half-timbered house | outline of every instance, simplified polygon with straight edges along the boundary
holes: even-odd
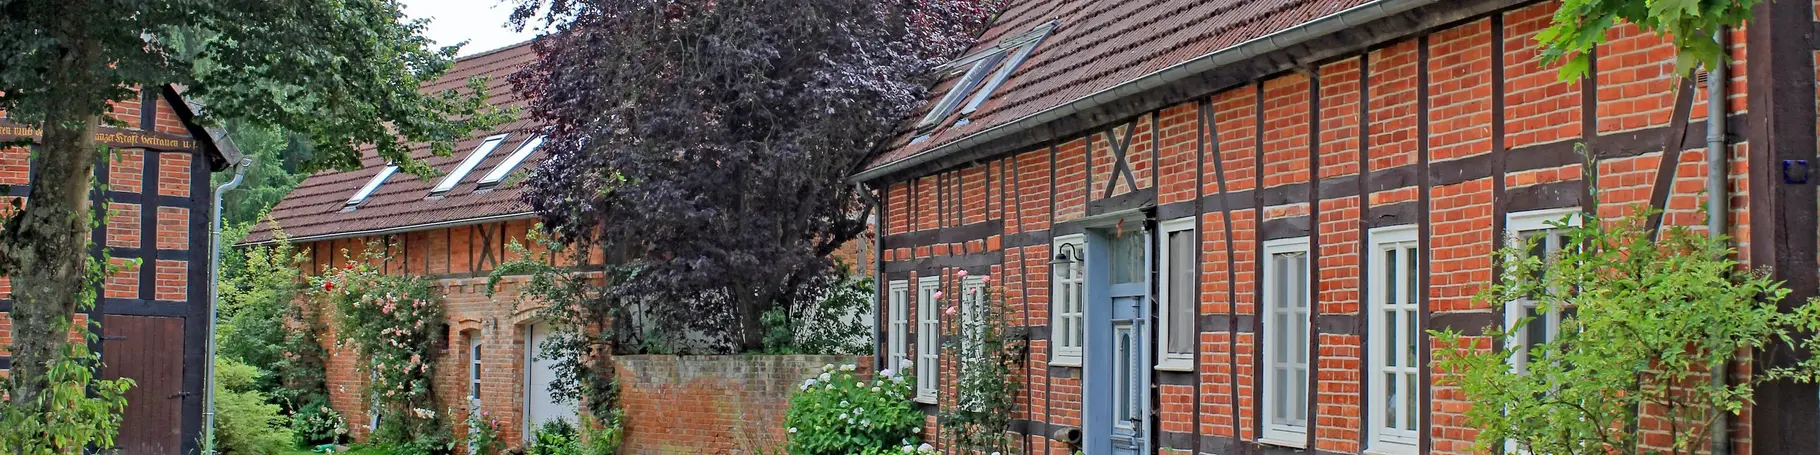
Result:
[[[1429,330],[1455,329],[1474,337],[1524,314],[1497,312],[1472,296],[1495,277],[1491,254],[1511,236],[1553,236],[1547,223],[1596,204],[1600,215],[1620,215],[1639,205],[1664,210],[1659,223],[1706,227],[1707,194],[1716,195],[1719,224],[1751,266],[1768,268],[1794,291],[1789,304],[1816,295],[1816,192],[1809,170],[1816,158],[1814,2],[1762,2],[1748,26],[1723,33],[1732,62],[1693,81],[1675,77],[1675,51],[1665,39],[1624,24],[1609,30],[1586,79],[1564,81],[1542,61],[1536,41],[1560,3],[1498,0],[1257,0],[1245,2],[1012,0],[971,52],[954,62],[905,133],[853,178],[873,190],[881,209],[878,367],[915,371],[932,430],[939,426],[936,409],[954,404],[955,362],[939,348],[960,321],[931,304],[937,291],[955,295],[990,273],[1030,344],[1012,428],[1028,453],[1069,454],[1207,453],[1468,454],[1477,432],[1465,423],[1466,400],[1437,380]],[[1757,405],[1725,424],[1732,453],[1820,453],[1820,401],[1813,386],[1773,383],[1758,390]],[[1732,373],[1748,375],[1750,358]],[[1590,150],[1591,169],[1576,148]]]
[[[124,268],[98,285],[100,299],[89,311],[76,315],[77,325],[100,322],[99,337],[89,345],[104,362],[99,375],[105,378],[132,378],[136,384],[126,393],[127,405],[115,444],[122,455],[196,453],[202,433],[209,319],[211,175],[226,169],[240,157],[222,130],[204,127],[193,121],[195,112],[175,87],[143,87],[137,100],[114,103],[107,115],[112,122],[96,131],[95,142],[111,151],[95,164],[95,181],[106,185],[90,196],[96,211],[107,214],[106,225],[93,229],[93,252],[99,256],[105,248],[111,262]],[[29,203],[33,147],[0,147],[0,199]],[[37,139],[42,133],[33,126],[8,118],[0,111],[0,142]],[[11,282],[0,276],[0,346],[11,342],[11,325],[4,315],[12,310]],[[0,371],[11,368],[10,356],[0,351]]]

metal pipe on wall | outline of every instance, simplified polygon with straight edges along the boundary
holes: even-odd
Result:
[[[209,312],[207,350],[204,391],[205,401],[203,449],[202,454],[213,454],[215,445],[214,419],[215,415],[215,395],[214,390],[215,380],[216,335],[219,301],[220,260],[222,221],[222,206],[223,194],[239,185],[253,162],[253,158],[246,158],[236,165],[236,169],[233,179],[214,189],[211,222],[211,256],[209,269],[210,279],[208,286],[209,294]]]
[[[1726,142],[1727,118],[1727,84],[1729,80],[1726,67],[1724,63],[1708,69],[1706,82],[1708,98],[1706,152],[1708,177],[1707,188],[1708,234],[1716,237],[1727,234],[1730,213],[1728,188],[1729,182],[1728,162],[1730,155]],[[1722,414],[1713,420],[1709,434],[1710,452],[1714,455],[1730,455],[1729,435],[1730,420],[1727,415]],[[1729,363],[1722,362],[1711,367],[1710,382],[1717,387],[1728,386]],[[1722,28],[1713,35],[1721,50],[1727,48],[1726,29]]]

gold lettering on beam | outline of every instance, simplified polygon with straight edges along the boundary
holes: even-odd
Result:
[[[117,148],[142,148],[166,151],[189,151],[195,148],[196,142],[189,137],[159,132],[125,129],[110,127],[101,127],[95,136],[95,141]],[[42,130],[12,123],[0,122],[0,143],[26,138],[36,141],[42,136]]]

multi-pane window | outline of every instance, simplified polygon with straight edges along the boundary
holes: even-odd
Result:
[[[1418,375],[1420,336],[1418,321],[1422,271],[1416,234],[1413,227],[1404,226],[1374,230],[1370,236],[1372,247],[1369,251],[1369,334],[1367,354],[1373,374],[1369,381],[1372,389],[1370,396],[1370,451],[1387,454],[1414,453],[1419,435],[1417,424],[1421,409],[1417,400],[1420,376]]]
[[[508,135],[502,134],[489,137],[475,149],[454,169],[448,174],[435,186],[430,190],[429,197],[434,198],[442,196],[446,194],[459,184],[462,179],[490,155],[505,139]]]
[[[544,142],[544,136],[536,136],[521,143],[516,150],[499,163],[479,181],[477,190],[486,190],[496,187],[532,153]]]
[[[1083,319],[1084,307],[1084,235],[1070,235],[1056,238],[1054,242],[1052,277],[1052,338],[1055,350],[1050,364],[1062,366],[1081,366],[1084,341]]]
[[[1160,276],[1164,280],[1159,287],[1161,291],[1161,301],[1166,305],[1161,312],[1161,325],[1164,330],[1161,339],[1157,369],[1187,371],[1192,369],[1196,335],[1195,328],[1195,318],[1198,313],[1197,264],[1196,258],[1198,251],[1194,227],[1195,218],[1183,218],[1162,223],[1160,227],[1164,237],[1164,243],[1159,260],[1162,267]]]
[[[887,289],[888,311],[888,357],[886,367],[899,372],[908,366],[908,343],[909,321],[908,306],[909,288],[908,281],[902,280],[890,281]]]
[[[984,280],[977,276],[966,276],[962,281],[960,300],[961,304],[960,329],[954,332],[961,338],[958,365],[960,374],[967,377],[979,371],[975,369],[975,363],[983,357],[982,347],[979,341],[985,327],[987,292]],[[964,409],[976,411],[981,409],[984,401],[979,391],[960,388],[960,406]]]
[[[940,322],[940,304],[934,296],[940,291],[940,278],[933,276],[919,278],[916,303],[917,311],[916,349],[916,401],[933,404],[936,398],[936,389],[939,378],[938,374]]]
[[[1263,374],[1264,424],[1263,438],[1273,444],[1300,447],[1306,444],[1309,372],[1310,294],[1312,288],[1309,273],[1308,238],[1270,240],[1264,244],[1263,297],[1263,339],[1264,370]]]
[[[1534,295],[1524,295],[1517,297],[1505,306],[1506,326],[1515,327],[1524,320],[1530,321],[1512,332],[1508,343],[1513,371],[1520,373],[1526,372],[1536,353],[1536,348],[1558,336],[1563,312],[1558,308],[1544,311]],[[1575,212],[1571,209],[1536,211],[1510,214],[1507,220],[1507,241],[1510,246],[1522,248],[1525,255],[1545,260],[1559,253],[1567,240],[1562,226],[1578,225],[1578,216],[1570,217]],[[1540,280],[1542,271],[1538,269],[1530,279]]]
[[[469,354],[468,396],[471,410],[478,410],[481,403],[481,379],[482,345],[480,336],[476,334],[471,337],[468,348]]]

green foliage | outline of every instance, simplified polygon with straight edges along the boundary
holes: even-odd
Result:
[[[908,375],[885,370],[869,382],[853,364],[837,365],[823,365],[821,374],[805,380],[791,398],[785,419],[788,435],[788,453],[792,455],[843,455],[874,450],[885,450],[917,445],[925,416],[912,401],[914,382]]]
[[[292,430],[288,426],[289,420],[281,414],[280,406],[270,403],[267,395],[254,388],[263,373],[258,368],[224,357],[216,359],[216,381],[215,386],[216,414],[215,418],[217,449],[225,453],[267,455],[280,454],[291,448],[294,442]]]
[[[489,412],[482,411],[478,413],[469,412],[463,426],[467,429],[466,442],[469,455],[493,455],[499,453],[505,446],[505,441],[500,439],[499,430],[500,423],[497,417],[491,416]]]
[[[564,420],[559,419],[545,422],[536,429],[526,446],[525,455],[578,455],[582,451],[581,440],[574,425]]]
[[[47,371],[48,386],[40,396],[49,412],[37,412],[38,407],[9,402],[0,402],[0,454],[19,455],[78,455],[88,447],[111,448],[121,421],[121,415],[127,404],[124,394],[134,383],[131,379],[99,380],[94,376],[100,364],[98,356],[88,352],[84,344],[69,343],[61,346],[60,354]]]
[[[1750,404],[1755,385],[1784,378],[1812,383],[1820,369],[1820,360],[1808,359],[1793,367],[1757,371],[1741,382],[1715,386],[1704,373],[1748,351],[1762,350],[1776,342],[1788,342],[1793,333],[1820,328],[1820,304],[1810,303],[1793,313],[1779,313],[1775,303],[1789,293],[1764,273],[1743,268],[1723,239],[1669,226],[1655,237],[1645,227],[1645,212],[1618,219],[1583,218],[1583,228],[1555,223],[1567,236],[1561,253],[1545,258],[1526,255],[1528,245],[1503,249],[1497,255],[1507,273],[1477,296],[1479,300],[1501,308],[1522,297],[1536,301],[1536,314],[1562,313],[1560,326],[1554,340],[1532,340],[1533,347],[1490,350],[1486,339],[1436,331],[1437,344],[1465,349],[1436,349],[1438,366],[1472,403],[1466,425],[1482,429],[1478,436],[1478,450],[1503,453],[1508,440],[1512,448],[1528,454],[1692,453],[1705,447],[1711,422]],[[1661,428],[1672,436],[1672,447],[1649,447],[1635,429],[1645,417],[1662,418]],[[1523,318],[1510,327],[1488,329],[1489,340],[1515,340],[1536,318]],[[1527,372],[1514,371],[1515,356],[1524,356]]]
[[[766,311],[761,317],[766,331],[764,342],[766,352],[778,354],[853,355],[871,353],[871,334],[867,319],[870,314],[875,289],[871,278],[855,275],[851,266],[838,260],[832,272],[832,285],[820,300],[805,300]]]
[[[298,445],[309,446],[339,443],[348,433],[347,423],[344,417],[325,401],[306,402],[298,406],[291,415],[291,427]]]
[[[1553,19],[1553,24],[1535,38],[1542,46],[1543,64],[1564,63],[1560,70],[1561,80],[1577,80],[1587,75],[1590,68],[1590,53],[1606,40],[1607,32],[1621,21],[1635,24],[1645,31],[1670,38],[1677,51],[1676,72],[1687,75],[1699,64],[1711,69],[1730,60],[1713,34],[1723,27],[1737,27],[1750,17],[1750,10],[1763,0],[1563,0]]]
[[[0,454],[17,455],[77,455],[90,448],[107,449],[112,447],[127,403],[124,393],[135,384],[130,377],[104,381],[95,377],[102,365],[99,355],[89,351],[86,343],[56,343],[44,375],[45,383],[34,404],[21,402],[10,388],[18,386],[17,381],[0,388],[0,395],[9,398],[0,402]],[[119,272],[123,265],[112,264],[105,250],[101,255],[85,257],[84,283],[99,284],[105,277]],[[85,284],[74,297],[77,311],[87,311],[95,307],[99,286]],[[90,321],[89,330],[83,331],[83,339],[89,343],[98,342],[99,321]],[[66,319],[58,321],[60,334],[70,334],[73,322]],[[98,213],[91,222],[94,226],[105,223],[106,213]],[[124,265],[138,266],[141,261],[134,259]]]
[[[959,332],[945,347],[947,356],[960,360],[956,381],[959,401],[943,411],[942,428],[946,436],[945,443],[962,453],[1011,453],[1014,440],[1008,436],[1016,398],[1022,386],[1013,376],[1022,366],[1025,339],[1010,330],[1009,311],[1003,303],[1002,287],[983,286],[948,299],[942,304],[950,316],[970,310],[964,300],[971,300],[973,315],[960,317]],[[990,275],[978,277],[984,283],[990,283]],[[956,275],[964,280],[968,273],[961,271]]]
[[[383,255],[375,248],[359,260],[349,259],[346,267],[332,270],[311,280],[322,296],[333,303],[340,344],[353,346],[361,360],[362,373],[371,377],[366,392],[375,404],[381,420],[373,433],[375,441],[396,446],[407,453],[447,453],[453,450],[454,443],[440,414],[434,387],[434,364],[441,350],[436,347],[446,334],[441,328],[446,322],[438,288],[424,277],[389,274],[373,264],[385,264]]]
[[[240,185],[223,196],[223,222],[230,226],[251,225],[264,215],[308,175],[301,169],[311,156],[312,146],[306,137],[280,128],[255,126],[243,121],[232,120],[225,122],[225,128],[234,144],[244,156],[253,159],[253,165],[246,172]],[[212,185],[218,186],[232,179],[232,171],[213,174]]]
[[[538,355],[552,361],[557,380],[551,384],[551,394],[560,401],[585,403],[589,414],[602,419],[617,414],[618,388],[612,363],[596,353],[619,347],[640,346],[631,338],[622,336],[635,332],[632,328],[640,319],[631,306],[601,294],[599,281],[627,271],[611,265],[594,267],[580,266],[577,259],[591,257],[587,246],[569,247],[543,234],[543,227],[539,225],[531,229],[525,243],[513,242],[507,246],[516,259],[500,264],[489,277],[488,292],[490,297],[505,277],[527,277],[515,302],[521,306],[543,305],[552,302],[537,312],[540,317],[552,322],[553,332]],[[540,246],[534,251],[526,245]]]

